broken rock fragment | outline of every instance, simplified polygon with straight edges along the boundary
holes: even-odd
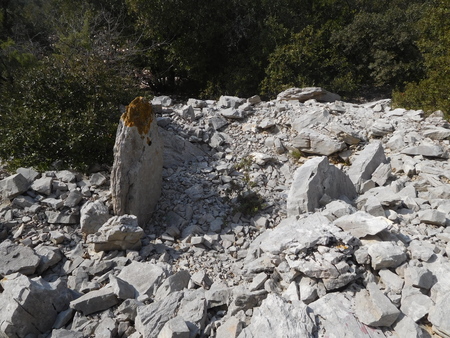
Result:
[[[98,252],[100,251],[121,250],[137,250],[141,248],[141,239],[144,234],[143,228],[139,227],[137,217],[133,215],[124,215],[122,216],[115,216],[111,218],[104,224],[100,228],[95,234],[88,235],[87,242],[92,244],[93,249]]]
[[[288,216],[295,216],[305,212],[312,211],[323,206],[333,199],[338,199],[343,196],[351,200],[356,197],[356,190],[349,178],[343,172],[333,165],[329,164],[327,157],[317,157],[309,160],[295,171],[294,180],[290,189],[287,201],[287,210]]]
[[[393,324],[399,315],[401,313],[382,292],[375,283],[368,283],[366,289],[367,290],[362,290],[356,294],[354,302],[355,312],[361,322],[367,325],[376,327],[383,326],[389,326]]]
[[[0,277],[13,273],[17,272],[26,275],[30,275],[34,273],[40,262],[39,256],[35,254],[34,250],[28,247],[12,243],[10,240],[6,240],[0,243]]]
[[[253,309],[254,313],[249,326],[242,330],[238,338],[245,338],[270,337],[314,337],[313,333],[316,325],[311,317],[311,311],[307,306],[300,302],[293,304],[287,302],[275,294],[269,294],[260,307]]]
[[[368,144],[354,160],[348,172],[349,179],[355,184],[357,190],[360,191],[362,184],[366,181],[371,179],[372,175],[379,166],[379,165],[383,163],[387,163],[387,161],[382,144],[381,142],[375,142]]]
[[[68,308],[69,303],[72,299],[73,295],[67,288],[65,283],[60,278],[54,282],[49,283],[41,278],[36,278],[30,279],[20,273],[16,273],[7,276],[1,280],[0,284],[4,291],[0,295],[0,337],[16,337],[35,336],[43,334],[51,330],[58,313]]]

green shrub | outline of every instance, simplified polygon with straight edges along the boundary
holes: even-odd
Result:
[[[426,13],[418,23],[420,34],[419,46],[423,56],[426,72],[425,78],[421,81],[409,83],[406,87],[404,91],[395,91],[393,94],[393,105],[411,109],[422,109],[429,113],[437,110],[441,110],[448,116],[450,112],[450,9],[448,6],[448,1],[437,0],[431,2],[428,7]]]
[[[0,96],[0,158],[9,163],[10,167],[29,166],[46,169],[57,160],[63,167],[86,171],[93,164],[111,164],[116,130],[120,115],[120,104],[127,104],[133,97],[130,80],[119,75],[101,60],[93,58],[69,62],[50,57],[27,71],[18,72],[13,83],[3,87]]]

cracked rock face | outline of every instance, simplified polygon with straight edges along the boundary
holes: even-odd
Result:
[[[163,159],[163,146],[159,134],[155,116],[151,104],[141,96],[132,101],[121,118],[118,129],[114,149],[114,162],[111,177],[111,189],[114,211],[116,215],[132,214],[138,217],[139,225],[145,225],[149,220],[152,212],[160,196],[161,190]]]

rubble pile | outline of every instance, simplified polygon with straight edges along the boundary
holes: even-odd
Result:
[[[360,104],[344,103],[334,94],[315,88],[291,89],[272,101],[264,102],[257,96],[245,99],[223,95],[218,101],[192,99],[177,104],[168,96],[154,97],[151,107],[156,114],[159,138],[164,144],[162,181],[155,175],[138,175],[143,187],[161,187],[161,195],[147,223],[130,213],[115,214],[111,185],[111,172],[107,170],[86,176],[66,170],[39,173],[29,167],[10,174],[2,173],[0,179],[0,337],[218,337],[450,337],[450,175],[449,148],[450,126],[439,111],[426,117],[423,111],[392,109],[389,100]]]

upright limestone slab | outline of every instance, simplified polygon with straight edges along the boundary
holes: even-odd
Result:
[[[163,145],[158,133],[157,122],[151,105],[144,97],[137,97],[126,107],[126,111],[121,117],[117,132],[114,150],[114,162],[111,177],[111,189],[114,212],[117,215],[131,214],[137,216],[140,227],[144,226],[149,220],[152,212],[160,196],[162,181],[163,153]]]

